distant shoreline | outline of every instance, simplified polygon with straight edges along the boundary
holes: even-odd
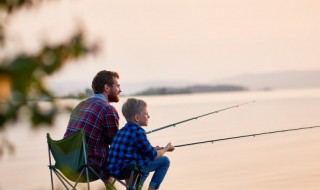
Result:
[[[156,88],[152,87],[142,91],[132,94],[135,95],[141,95],[145,96],[156,95],[163,95],[182,94],[191,94],[195,93],[220,92],[228,92],[245,91],[249,91],[249,89],[245,87],[237,85],[192,85],[194,86],[182,87],[158,87]]]

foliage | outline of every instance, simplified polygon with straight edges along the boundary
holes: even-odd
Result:
[[[62,44],[53,46],[46,45],[37,53],[33,55],[21,54],[10,59],[0,60],[0,129],[8,122],[15,121],[19,118],[19,112],[27,110],[30,115],[30,120],[34,126],[38,126],[41,124],[51,124],[57,112],[57,107],[52,92],[48,89],[44,83],[44,79],[61,69],[68,61],[80,58],[89,53],[94,53],[97,49],[97,45],[87,45],[84,41],[83,32],[80,30],[73,35],[70,40]],[[27,0],[8,0],[6,1],[0,0],[0,13],[3,12],[9,17],[15,13],[15,11],[24,6],[33,6],[33,1]],[[0,41],[5,42],[5,20],[0,23]],[[39,103],[39,100],[50,102],[50,106],[43,109]]]
[[[10,12],[15,9],[20,7],[21,6],[31,5],[33,3],[32,0],[0,0],[0,5],[1,9],[3,9],[9,12]]]

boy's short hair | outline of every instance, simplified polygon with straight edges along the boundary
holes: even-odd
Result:
[[[98,72],[94,78],[92,82],[92,87],[94,94],[96,94],[103,93],[104,89],[104,85],[106,84],[110,86],[112,86],[114,83],[114,78],[120,79],[119,78],[119,74],[116,72],[103,70],[99,72]]]
[[[123,104],[122,108],[122,112],[127,121],[132,121],[135,115],[138,114],[142,113],[144,109],[147,105],[148,104],[144,101],[139,99],[133,98],[128,98],[126,102]]]

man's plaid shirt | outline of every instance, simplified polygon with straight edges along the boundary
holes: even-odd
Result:
[[[110,173],[111,174],[116,176],[120,174],[122,170],[133,162],[137,163],[140,168],[146,166],[149,162],[153,160],[157,157],[157,153],[148,140],[144,129],[136,124],[132,122],[128,122],[124,127],[119,130],[117,134],[114,138],[109,151],[108,156],[108,164],[107,168]]]
[[[119,116],[115,108],[109,104],[107,102],[104,97],[96,95],[83,101],[78,104],[72,112],[68,125],[67,130],[64,136],[65,137],[69,136],[79,129],[84,129],[85,134],[88,147],[88,156],[89,162],[95,166],[102,178],[106,180],[109,176],[106,171],[107,163],[107,158],[109,147],[111,143],[112,139],[116,134],[119,128]]]

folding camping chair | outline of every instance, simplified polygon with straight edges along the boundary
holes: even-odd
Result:
[[[69,190],[69,188],[76,189],[77,183],[87,183],[88,190],[90,190],[90,182],[100,179],[103,181],[95,170],[93,166],[88,163],[87,154],[87,146],[83,129],[79,130],[70,136],[61,140],[52,140],[49,134],[47,132],[47,137],[49,160],[49,165],[51,180],[51,186],[52,190],[54,190],[53,177],[52,173],[54,173],[61,182],[66,189]],[[111,186],[112,188],[116,181],[117,181],[124,186],[129,190],[133,190],[136,185],[138,180],[140,177],[137,167],[132,167],[129,176],[127,175],[125,176],[126,178],[130,176],[129,185],[120,180],[124,179],[117,178],[112,176],[114,180],[111,184],[105,184],[107,188]],[[54,166],[51,161],[51,154],[55,161]],[[74,182],[74,185],[71,183]]]

